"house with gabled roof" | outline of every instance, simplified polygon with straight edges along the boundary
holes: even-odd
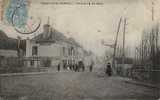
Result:
[[[49,24],[45,24],[43,27],[43,32],[40,34],[31,39],[27,39],[26,42],[26,59],[25,57],[26,65],[29,67],[33,66],[36,67],[46,67],[53,66],[53,67],[58,65],[59,64],[74,64],[78,62],[79,60],[83,60],[83,49],[80,45],[80,44],[76,42],[73,38],[68,38],[62,33],[55,29],[51,26]]]

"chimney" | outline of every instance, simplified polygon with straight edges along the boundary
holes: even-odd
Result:
[[[48,38],[50,33],[50,26],[49,22],[49,18],[48,16],[48,20],[47,25],[46,23],[43,27],[43,38]]]
[[[50,25],[46,24],[43,26],[43,38],[47,38],[49,33],[50,27]]]

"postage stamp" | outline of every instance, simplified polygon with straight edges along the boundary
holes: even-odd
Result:
[[[24,26],[26,23],[28,16],[27,0],[8,0],[8,2],[6,2],[6,7],[4,11],[4,19],[10,24],[14,23],[15,26],[20,27]]]

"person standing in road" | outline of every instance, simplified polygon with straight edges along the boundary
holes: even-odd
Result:
[[[111,64],[109,63],[107,64],[106,73],[109,77],[110,76],[112,75],[112,71]]]
[[[89,67],[90,72],[92,72],[93,68],[94,62],[92,61],[90,66]]]
[[[60,71],[60,62],[57,67],[57,70]]]

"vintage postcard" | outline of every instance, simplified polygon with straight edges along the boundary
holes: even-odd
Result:
[[[160,0],[0,0],[0,100],[160,100],[160,23]]]

